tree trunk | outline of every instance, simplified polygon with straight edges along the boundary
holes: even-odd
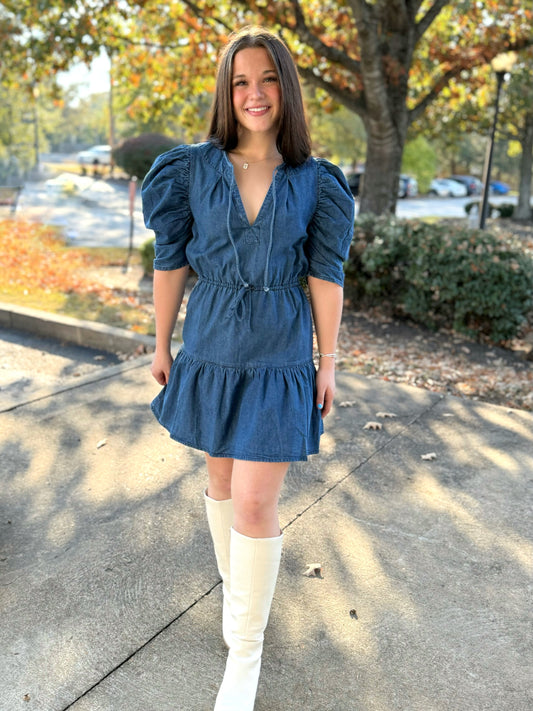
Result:
[[[526,114],[525,127],[521,143],[522,149],[522,154],[520,164],[520,177],[518,206],[514,214],[515,219],[530,220],[532,216],[532,211],[530,203],[531,199],[533,156],[533,111]]]
[[[367,145],[365,171],[359,213],[394,214],[396,206],[403,150],[409,122],[407,105],[408,79],[416,38],[414,17],[408,13],[406,3],[393,0],[371,4],[363,0],[354,0],[350,3],[356,24],[361,55],[361,76],[365,93],[365,105],[361,115],[367,132]]]
[[[365,170],[361,195],[359,213],[394,214],[398,195],[399,180],[406,130],[401,131],[387,120],[374,120],[366,117],[365,123],[367,131],[367,150]]]

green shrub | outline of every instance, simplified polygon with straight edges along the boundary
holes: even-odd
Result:
[[[354,237],[346,269],[347,279],[357,291],[374,301],[390,301],[414,320],[432,328],[445,326],[476,336],[484,335],[496,343],[510,339],[517,334],[533,304],[533,262],[523,251],[518,244],[483,231],[445,225],[405,221],[392,218],[363,215],[356,220]]]
[[[149,276],[153,274],[153,261],[155,257],[155,238],[149,238],[140,246],[139,251],[144,272],[144,276]]]
[[[494,213],[498,213],[501,218],[508,218],[512,217],[514,210],[514,205],[510,203],[495,204],[488,202],[488,215],[494,215]],[[465,204],[464,207],[465,212],[469,215],[474,207],[477,207],[478,213],[481,208],[481,203],[478,199]]]
[[[481,204],[479,200],[475,200],[469,202],[464,205],[464,209],[467,214],[468,215],[469,215],[473,208],[477,207],[478,212],[479,212]],[[490,210],[490,205],[489,208]]]
[[[136,176],[139,180],[143,180],[155,159],[162,153],[167,151],[179,144],[180,142],[170,137],[154,133],[148,133],[132,138],[126,139],[113,150],[113,159],[116,164],[130,176]]]
[[[503,203],[496,206],[501,218],[512,218],[514,211],[514,205],[511,203]]]

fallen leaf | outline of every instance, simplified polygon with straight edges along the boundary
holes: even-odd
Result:
[[[314,563],[312,564],[307,564],[307,568],[303,575],[310,577],[317,577],[322,578],[322,568],[321,564]]]
[[[339,407],[353,407],[357,405],[356,401],[343,401],[339,403]]]
[[[381,430],[382,428],[382,424],[378,422],[370,421],[364,425],[363,429],[366,430]]]
[[[394,418],[398,416],[394,413],[386,412],[378,412],[377,414],[376,412],[376,417],[383,418]]]
[[[107,444],[107,440],[108,439],[104,438],[97,443],[96,448],[99,449],[103,447]]]
[[[430,452],[432,453],[429,453],[421,455],[421,459],[427,461],[431,461],[436,459],[437,457],[436,453],[434,452]]]

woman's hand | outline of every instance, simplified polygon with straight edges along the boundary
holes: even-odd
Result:
[[[167,384],[168,382],[170,371],[173,361],[170,351],[165,350],[160,352],[156,349],[151,367],[151,371],[152,375],[159,384],[163,386]]]
[[[319,367],[316,376],[316,390],[317,388],[316,405],[321,411],[322,418],[326,417],[330,411],[333,403],[335,392],[335,363],[334,359],[326,358],[321,358]]]

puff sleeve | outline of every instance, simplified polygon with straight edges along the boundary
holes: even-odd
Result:
[[[180,145],[159,156],[144,179],[142,187],[142,197],[144,218],[146,227],[155,231],[155,250],[154,269],[167,271],[185,267],[188,263],[185,250],[187,243],[191,237],[193,219],[190,207],[189,194],[190,164],[190,145]]]
[[[354,227],[354,200],[345,178],[341,170],[325,159],[316,159],[318,166],[318,190],[317,205],[308,229],[308,236],[305,247],[309,264],[308,275],[343,286],[344,280],[343,263],[347,258]]]

